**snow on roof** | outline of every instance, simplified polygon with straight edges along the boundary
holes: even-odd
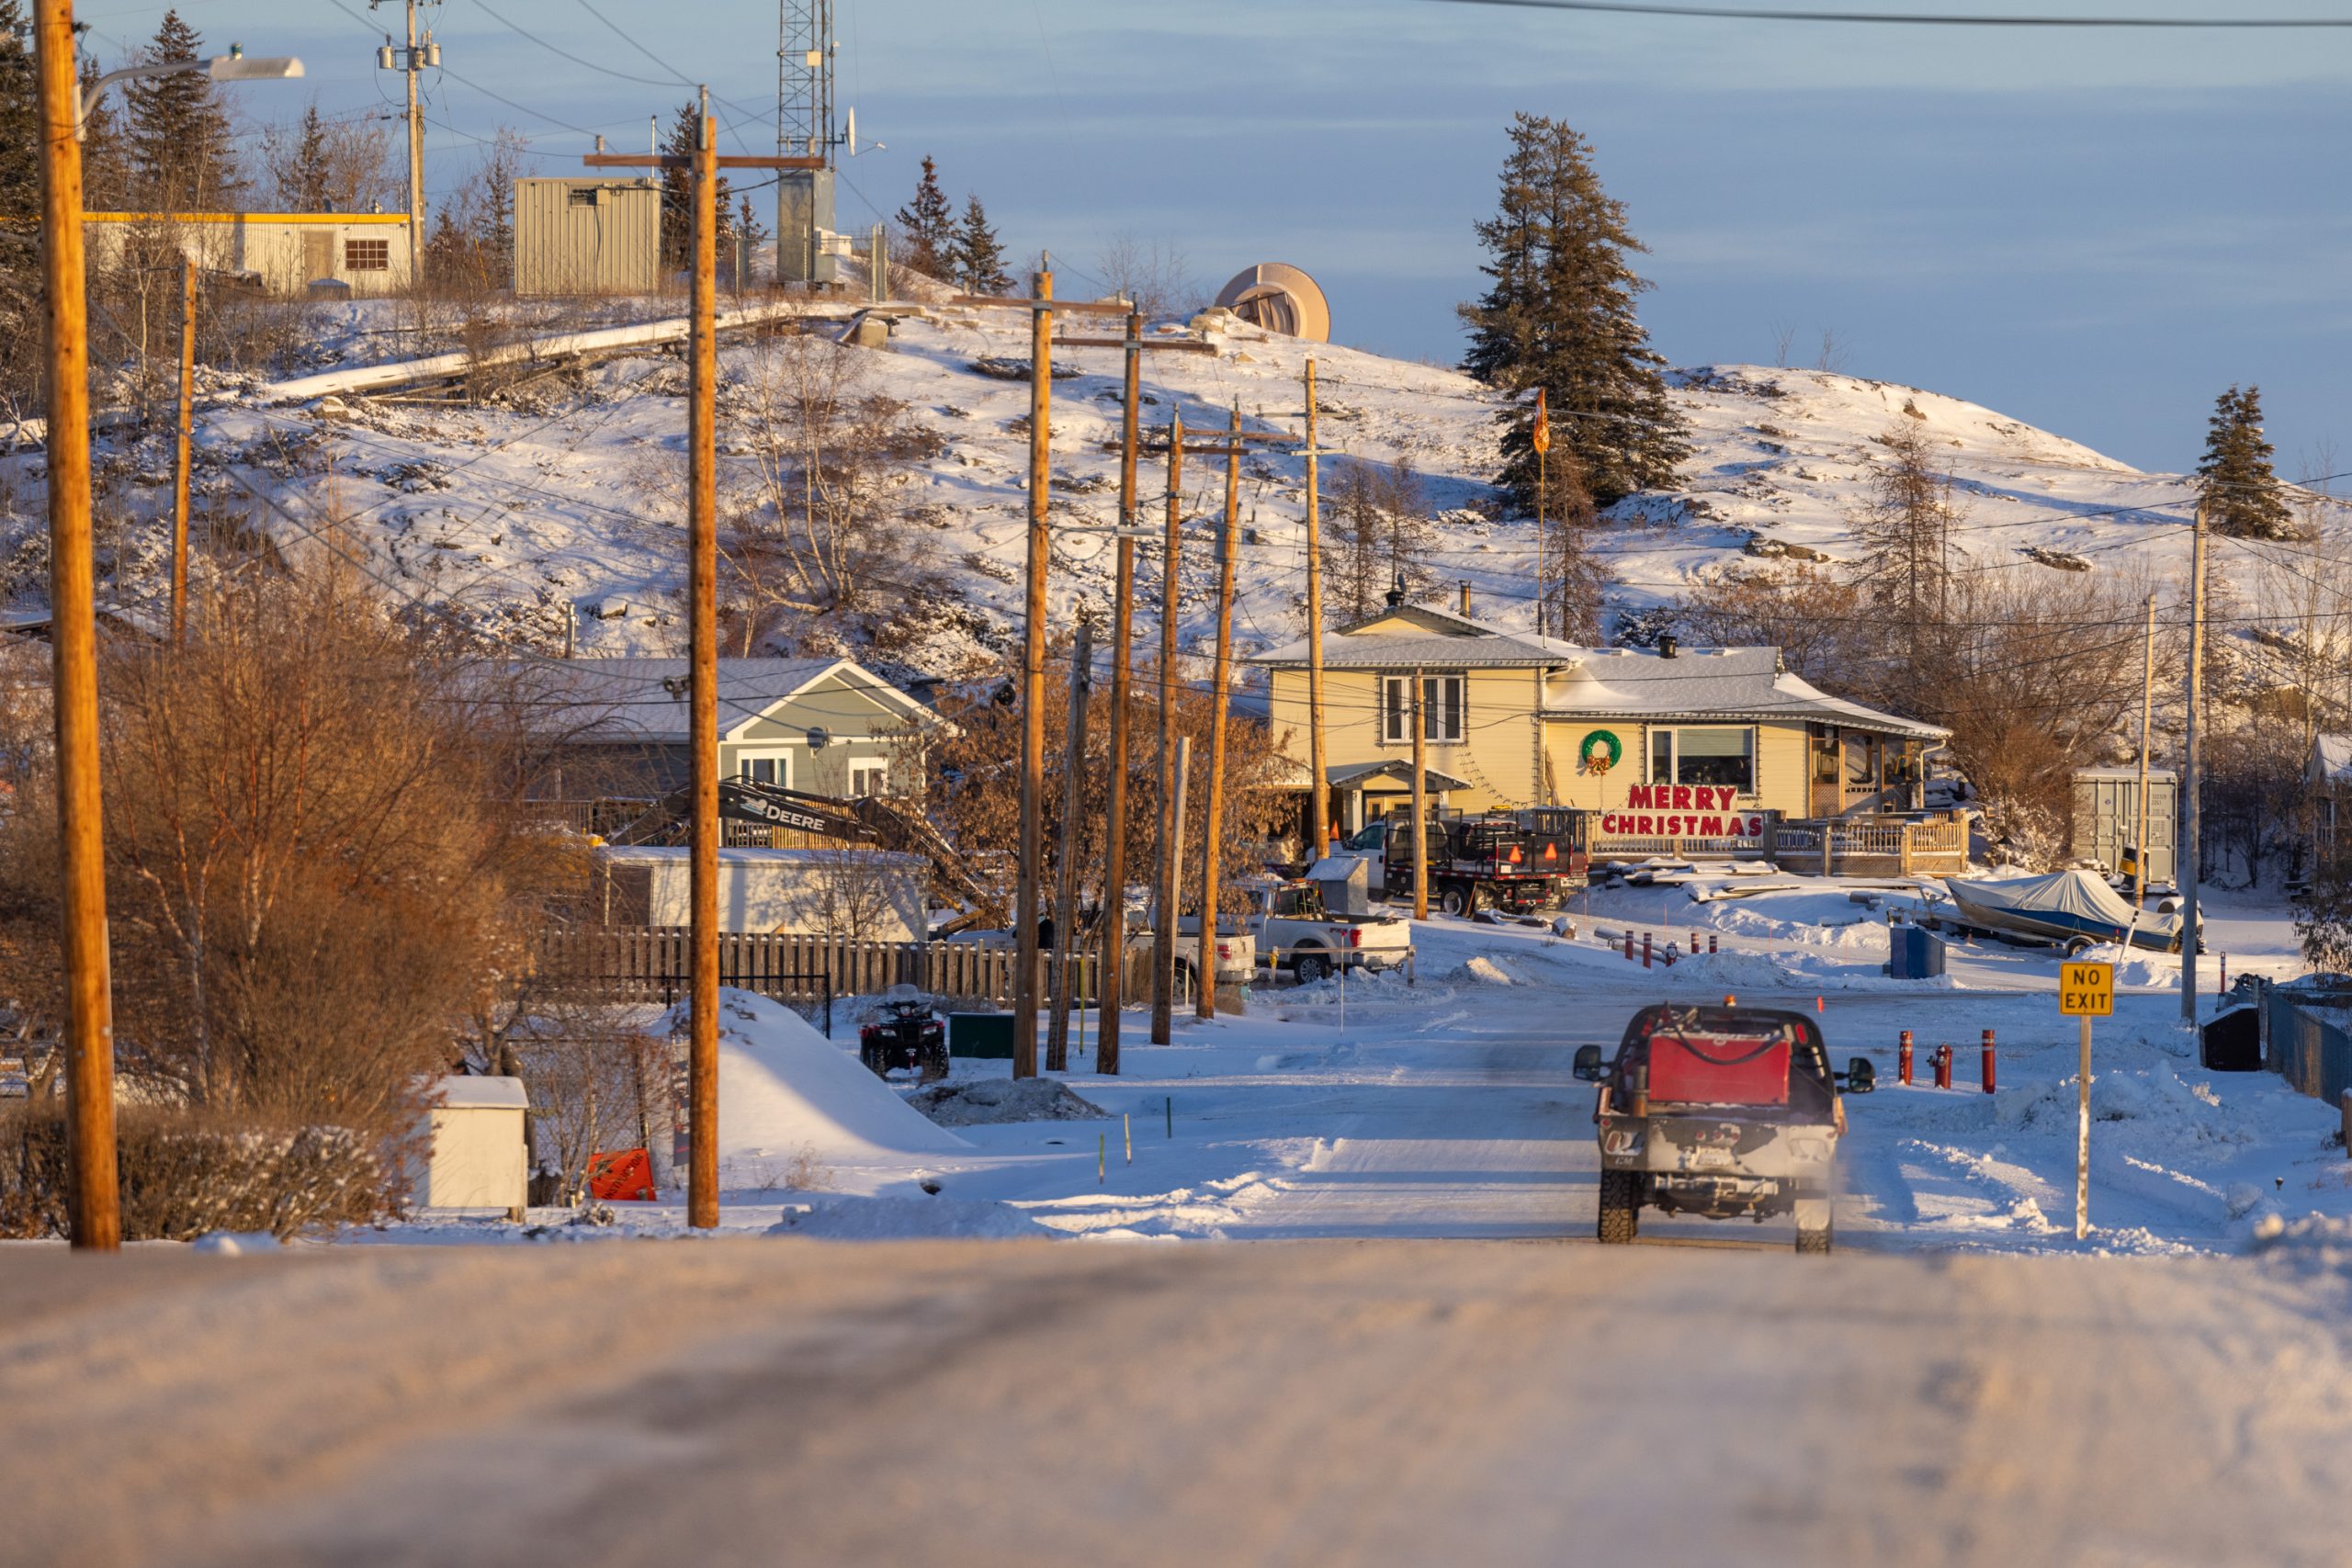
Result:
[[[1797,676],[1780,671],[1778,650],[1771,648],[1681,649],[1673,659],[1645,649],[1594,650],[1551,683],[1544,717],[1726,717],[1822,721],[1915,739],[1942,739],[1950,731],[1829,695]]]
[[[527,1098],[522,1079],[511,1077],[461,1075],[440,1077],[435,1084],[436,1097],[434,1102],[436,1109],[492,1109],[526,1111]]]
[[[688,739],[688,659],[629,656],[533,661],[526,673],[545,702],[567,705],[566,725],[576,725],[578,739],[683,744]],[[914,699],[850,660],[827,658],[720,658],[717,661],[718,725],[724,738],[835,671],[884,705],[912,714],[928,714]]]
[[[1544,667],[1568,662],[1588,650],[1560,639],[1507,629],[1426,604],[1389,605],[1366,619],[1330,630],[1324,641],[1324,664],[1331,668],[1408,668],[1421,666],[1461,668]],[[1246,661],[1263,666],[1303,666],[1308,662],[1308,643],[1302,638],[1250,657]],[[1418,630],[1366,630],[1399,619],[1417,625]]]

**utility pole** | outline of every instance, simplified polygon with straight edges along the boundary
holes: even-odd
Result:
[[[1036,1077],[1039,863],[1043,853],[1041,814],[1044,733],[1043,687],[1047,609],[1046,593],[1050,545],[1047,525],[1052,312],[1042,306],[1032,310],[1029,491],[1022,713],[1023,740],[1019,803],[1019,845],[1016,870],[1016,958],[1013,1077],[1017,1079]],[[1051,272],[1041,270],[1034,275],[1032,296],[1040,302],[1051,299]]]
[[[1120,1023],[1125,953],[1125,862],[1136,513],[1136,501],[1139,428],[1142,317],[1133,310],[1126,317],[1120,497],[1114,589],[1112,712],[1104,861],[1105,917],[1096,1064],[1098,1073],[1115,1075],[1119,1070]]]
[[[1072,956],[1080,951],[1075,940],[1081,782],[1086,767],[1086,728],[1091,677],[1092,621],[1082,614],[1077,626],[1071,662],[1069,701],[1064,758],[1064,799],[1060,831],[1058,881],[1055,923],[1055,976],[1046,1061],[1047,1071],[1069,1070],[1069,1011],[1075,993],[1071,976]]]
[[[2156,597],[2153,590],[2146,595],[2143,642],[2143,694],[2140,739],[2134,852],[2134,907],[2143,908],[2147,878],[2151,730]]]
[[[687,1221],[695,1228],[713,1228],[718,1224],[718,852],[716,590],[716,186],[720,167],[796,167],[799,160],[718,155],[706,86],[694,149],[689,155],[591,153],[582,158],[586,167],[684,168],[692,176],[693,272],[690,296],[689,495],[689,592],[690,919],[688,1100],[690,1137]]]
[[[1427,853],[1426,750],[1424,710],[1424,678],[1418,668],[1413,675],[1410,712],[1412,752],[1411,800],[1414,882],[1414,919],[1428,919]]]
[[[405,78],[408,140],[408,231],[411,288],[414,289],[424,282],[424,205],[423,177],[424,132],[418,83],[421,70],[439,63],[439,49],[428,29],[420,48],[417,28],[417,0],[405,0],[405,48],[396,51],[389,40],[378,52],[379,68],[401,70]],[[370,0],[371,11],[383,0]]]
[[[1181,860],[1187,807],[1192,738],[1181,735],[1174,742],[1172,792],[1163,795],[1166,895],[1165,919],[1157,922],[1156,935],[1163,933],[1170,955],[1168,968],[1162,973],[1167,982],[1155,996],[1154,1019],[1154,1043],[1167,1043],[1166,1032],[1172,1025],[1173,961],[1173,932],[1181,915]],[[1201,953],[1196,948],[1196,969]]]
[[[2180,974],[2180,1002],[2184,1027],[2195,1027],[2197,1004],[2197,952],[2199,926],[2199,888],[2200,870],[2200,712],[2205,649],[2206,509],[2201,499],[2196,508],[2193,527],[2190,597],[2190,632],[2178,862],[2183,920]]]
[[[1231,657],[1231,627],[1236,570],[1239,466],[1243,448],[1238,404],[1232,409],[1227,451],[1224,513],[1219,537],[1219,582],[1212,698],[1210,754],[1203,848],[1203,898],[1199,966],[1203,974],[1196,1011],[1203,1020],[1215,1018],[1215,963],[1217,917]]]
[[[695,148],[690,423],[690,741],[692,797],[690,913],[692,929],[690,1074],[692,1134],[688,1224],[697,1229],[718,1224],[718,844],[715,600],[716,596],[715,407],[716,361],[716,148],[705,88]]]
[[[1547,538],[1547,456],[1551,440],[1545,389],[1540,388],[1530,441],[1538,457],[1537,514],[1538,529],[1538,551],[1535,604],[1535,631],[1540,639],[1545,633]],[[1564,613],[1562,633],[1566,632]]]
[[[37,0],[35,22],[42,142],[42,277],[46,338],[47,476],[51,564],[52,671],[65,986],[64,1052],[67,1075],[71,1243],[75,1248],[111,1251],[120,1247],[109,962],[107,938],[98,735],[82,167],[78,130],[80,100],[71,0]]]
[[[1151,1040],[1154,1044],[1169,1044],[1171,1035],[1173,945],[1179,888],[1178,858],[1182,812],[1169,810],[1171,800],[1179,803],[1190,746],[1179,746],[1176,731],[1176,658],[1180,605],[1180,529],[1183,430],[1180,408],[1171,415],[1163,547],[1159,673],[1160,742],[1159,761],[1160,799],[1163,815],[1154,925]]]
[[[1309,356],[1305,365],[1306,413],[1305,506],[1308,657],[1310,843],[1306,859],[1310,866],[1329,852],[1329,789],[1326,772],[1322,584],[1320,562],[1317,362]]]
[[[176,426],[170,605],[172,637],[175,648],[184,647],[188,567],[187,554],[189,509],[196,282],[195,263],[191,257],[184,257],[182,270],[182,314]]]

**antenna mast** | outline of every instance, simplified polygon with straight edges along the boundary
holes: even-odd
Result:
[[[779,0],[777,153],[786,156],[821,156],[827,163],[820,170],[782,172],[776,186],[777,282],[832,282],[837,272],[836,258],[824,248],[835,230],[833,158],[841,139],[836,128],[834,92],[834,0]]]

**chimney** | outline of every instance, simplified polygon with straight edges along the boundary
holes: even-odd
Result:
[[[1679,645],[1677,637],[1671,633],[1661,634],[1657,641],[1658,652],[1662,658],[1671,660],[1678,657]]]
[[[1466,619],[1471,615],[1471,586],[1468,580],[1459,580],[1459,614]]]
[[[1386,604],[1392,608],[1399,608],[1405,604],[1407,597],[1405,580],[1401,572],[1396,576],[1394,586],[1385,595]]]

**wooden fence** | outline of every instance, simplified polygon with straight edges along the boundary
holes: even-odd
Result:
[[[786,1000],[804,1001],[824,995],[874,997],[898,985],[956,1001],[1002,1003],[1012,1000],[1017,954],[1009,948],[968,942],[861,942],[803,934],[722,933],[718,936],[720,983]],[[619,999],[668,1001],[684,995],[690,975],[690,932],[684,928],[580,927],[556,932],[548,940],[549,965],[587,979]],[[1097,954],[1073,954],[1069,962],[1079,999],[1093,1006],[1102,968]],[[1039,954],[1039,996],[1054,978],[1055,962],[1050,953]],[[1137,969],[1131,965],[1125,995],[1135,998]]]

